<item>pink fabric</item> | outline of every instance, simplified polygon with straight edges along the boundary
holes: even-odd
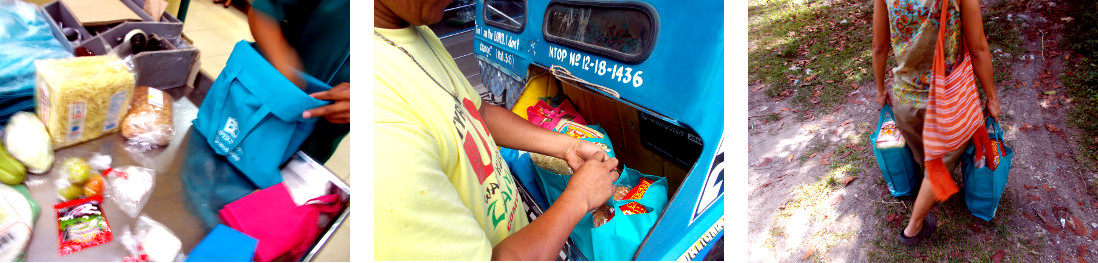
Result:
[[[315,198],[303,205],[296,206],[284,184],[280,183],[265,189],[258,191],[225,206],[219,213],[221,220],[228,226],[250,236],[255,237],[258,241],[255,256],[256,261],[272,261],[287,253],[295,259],[303,255],[320,233],[318,223],[319,213],[331,214],[337,212],[342,208],[338,195],[328,195]]]
[[[555,127],[560,120],[565,119],[571,119],[571,121],[584,125],[586,125],[586,123],[582,117],[568,100],[564,100],[559,107],[554,108],[548,105],[545,101],[540,100],[533,106],[527,108],[528,117],[530,122],[543,128],[551,130]]]

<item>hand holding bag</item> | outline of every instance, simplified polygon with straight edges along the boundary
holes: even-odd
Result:
[[[327,84],[305,74],[300,75],[308,84],[304,91],[288,80],[270,64],[247,41],[240,41],[236,45],[225,67],[212,85],[201,105],[194,123],[196,130],[206,138],[207,142],[217,155],[223,156],[260,188],[266,188],[281,182],[280,165],[287,161],[310,134],[316,123],[316,118],[301,118],[304,111],[328,104],[328,102],[313,98],[308,94],[331,89]]]
[[[986,125],[993,128],[988,136],[992,141],[998,142],[998,146],[987,147],[998,153],[998,161],[989,166],[977,167],[976,153],[975,146],[970,146],[961,158],[963,182],[966,204],[971,214],[986,221],[993,219],[1009,178],[1009,172],[1013,157],[1013,150],[1004,143],[1002,130],[998,123],[989,117],[986,121]],[[988,158],[984,160],[993,160]]]
[[[958,187],[951,177],[949,170],[944,166],[943,158],[947,153],[957,150],[972,137],[976,152],[986,152],[988,143],[986,128],[982,122],[983,116],[976,88],[976,81],[970,55],[963,41],[960,51],[962,58],[949,75],[945,75],[944,34],[948,18],[949,0],[941,0],[941,15],[933,66],[932,82],[929,89],[927,106],[923,131],[924,161],[926,172],[934,191],[936,200],[944,201],[958,191]]]

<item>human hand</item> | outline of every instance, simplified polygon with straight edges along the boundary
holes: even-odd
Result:
[[[309,118],[322,116],[330,122],[334,124],[342,124],[350,122],[350,83],[344,82],[329,90],[310,94],[311,97],[322,100],[332,101],[334,103],[305,111],[302,115],[303,118]]]
[[[591,159],[604,161],[610,158],[605,152],[603,148],[594,143],[579,139],[575,139],[566,149],[562,159],[566,161],[569,167],[574,171],[579,169],[586,161]]]
[[[880,107],[883,108],[886,104],[890,105],[891,103],[891,99],[888,91],[884,91],[878,90],[876,100]]]
[[[593,210],[605,203],[613,194],[615,187],[613,182],[617,180],[620,175],[617,169],[618,160],[615,158],[610,158],[605,160],[599,159],[594,159],[588,160],[573,173],[562,195],[566,194],[573,195],[579,200],[583,200],[585,211]]]
[[[997,122],[999,122],[999,115],[1001,112],[1000,106],[997,99],[989,99],[986,104],[986,109],[988,114]]]

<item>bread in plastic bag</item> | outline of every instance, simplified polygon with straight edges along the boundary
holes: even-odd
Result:
[[[44,125],[41,121],[35,114],[28,112],[18,112],[12,116],[5,128],[4,140],[8,151],[15,159],[24,164],[26,168],[27,172],[38,174],[46,173],[54,162],[54,153],[50,137]]]
[[[135,77],[128,67],[114,55],[79,57],[61,59],[39,60],[35,62],[37,78],[35,90],[36,112],[46,126],[55,148],[61,148],[93,139],[118,130],[123,116],[127,113],[128,105],[134,89]]]
[[[151,147],[168,145],[174,135],[172,113],[172,96],[158,89],[145,86],[138,86],[134,91],[129,111],[122,123],[121,133],[123,137],[127,138],[129,143]]]

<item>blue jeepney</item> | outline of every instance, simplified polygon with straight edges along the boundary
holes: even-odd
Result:
[[[684,2],[663,0],[630,1],[626,0],[594,1],[560,0],[477,0],[474,50],[483,84],[489,93],[481,95],[494,103],[513,108],[534,76],[548,75],[572,101],[587,121],[605,128],[621,163],[642,173],[662,176],[668,179],[670,201],[634,256],[634,260],[688,260],[723,259],[724,211],[724,111],[723,2],[713,0]],[[569,255],[568,259],[586,259],[581,255]]]

